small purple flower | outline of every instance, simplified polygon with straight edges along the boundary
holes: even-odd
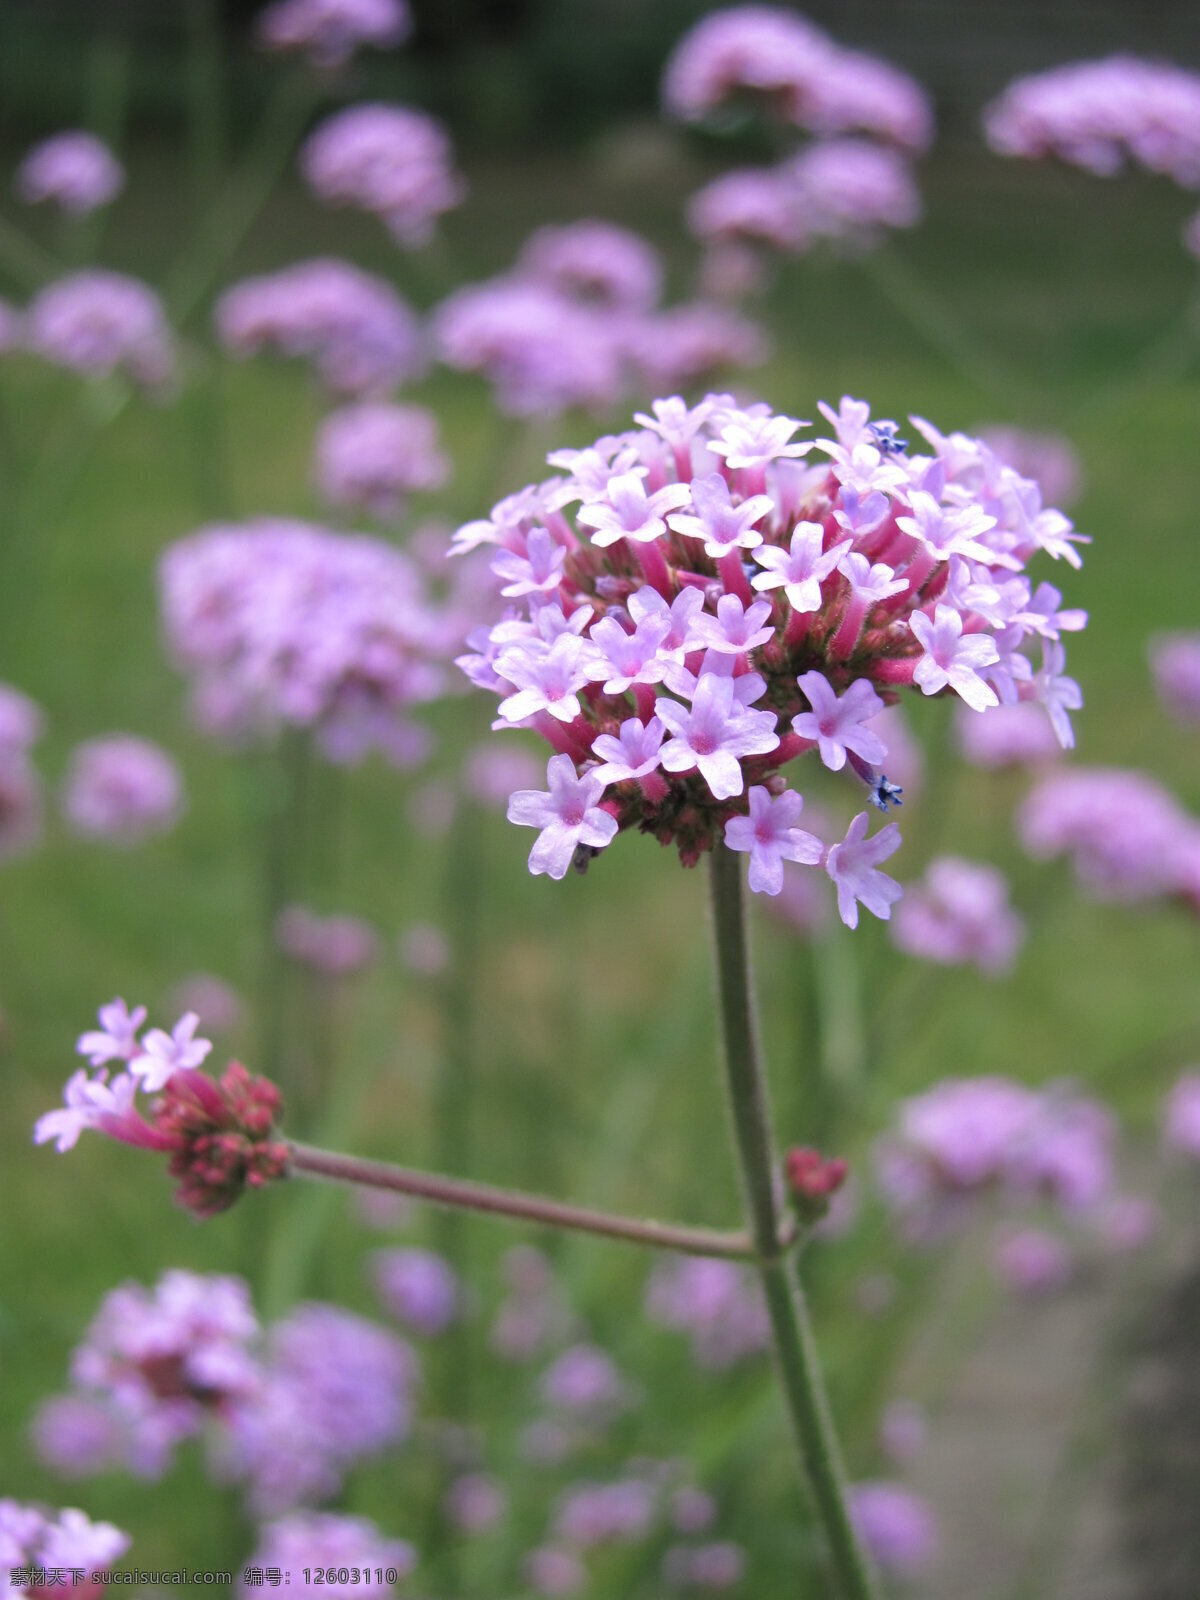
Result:
[[[936,1551],[938,1539],[933,1512],[925,1500],[897,1483],[879,1480],[852,1484],[849,1489],[851,1520],[873,1559],[884,1572],[900,1577],[915,1575],[928,1566]]]
[[[428,1337],[438,1336],[459,1319],[463,1311],[463,1291],[455,1272],[442,1257],[430,1251],[409,1248],[376,1251],[371,1260],[371,1274],[381,1300],[389,1312],[410,1331]]]
[[[170,1034],[161,1029],[150,1029],[142,1040],[141,1053],[133,1056],[130,1062],[130,1072],[139,1080],[145,1093],[157,1093],[176,1071],[197,1069],[212,1050],[212,1041],[194,1037],[200,1018],[195,1012],[188,1012],[178,1021]]]
[[[523,1564],[524,1578],[534,1592],[551,1600],[577,1595],[583,1591],[587,1582],[587,1571],[578,1555],[569,1549],[547,1545],[530,1550]]]
[[[329,204],[357,206],[378,215],[401,246],[411,249],[428,243],[438,217],[461,202],[465,187],[453,169],[449,141],[441,126],[431,117],[402,106],[359,103],[325,120],[309,137],[301,151],[300,164],[303,175],[318,197]]]
[[[843,841],[829,848],[825,867],[837,890],[839,913],[845,925],[854,930],[858,923],[858,902],[883,921],[890,918],[892,905],[902,896],[901,886],[878,869],[878,864],[894,853],[902,841],[896,824],[889,824],[867,840],[868,816],[864,811],[854,818]]]
[[[491,569],[505,583],[500,592],[503,597],[514,598],[533,594],[552,595],[562,582],[564,562],[568,551],[545,528],[536,527],[527,535],[525,556],[504,549],[492,559]]]
[[[1176,633],[1155,637],[1150,644],[1150,661],[1159,697],[1169,712],[1184,724],[1200,724],[1200,633]]]
[[[1047,1296],[1064,1286],[1072,1276],[1073,1264],[1069,1250],[1061,1239],[1040,1228],[1028,1227],[1006,1233],[995,1250],[995,1265],[1002,1282],[1016,1293],[1032,1298]]]
[[[457,1477],[451,1485],[445,1497],[445,1508],[448,1519],[456,1530],[468,1536],[476,1536],[487,1532],[501,1519],[507,1508],[508,1496],[502,1485],[491,1475],[481,1472],[473,1472]]]
[[[39,144],[26,155],[16,173],[16,187],[21,199],[29,203],[52,202],[68,215],[82,216],[111,202],[124,186],[125,176],[123,169],[106,145],[92,133],[68,129]]]
[[[754,559],[767,570],[755,575],[751,582],[755,589],[764,590],[782,587],[789,604],[796,613],[805,614],[818,611],[822,605],[821,584],[835,569],[851,546],[850,540],[838,542],[827,553],[823,549],[823,530],[820,524],[801,521],[794,527],[789,548],[761,545],[754,553]]]
[[[42,1596],[51,1592],[46,1580],[46,1572],[79,1569],[82,1582],[94,1573],[110,1570],[130,1546],[130,1536],[110,1523],[92,1521],[79,1509],[65,1509],[53,1515],[7,1498],[0,1499],[0,1568],[9,1580],[8,1586],[19,1594]]]
[[[1007,882],[998,870],[954,857],[941,857],[929,863],[924,884],[909,886],[892,927],[894,943],[909,954],[944,965],[973,964],[986,974],[997,975],[1010,970],[1025,936],[1024,923],[1009,907]]]
[[[291,1588],[293,1595],[320,1600],[356,1600],[362,1596],[385,1596],[394,1592],[389,1573],[399,1581],[408,1576],[416,1565],[416,1551],[405,1541],[387,1538],[366,1518],[304,1510],[263,1525],[246,1573],[275,1569],[292,1575]],[[259,1590],[245,1577],[237,1590],[244,1600],[255,1600]],[[352,1582],[341,1582],[336,1575],[347,1568],[358,1573]],[[306,1568],[314,1581],[304,1581]]]
[[[972,710],[981,711],[998,703],[996,692],[980,677],[980,670],[1000,660],[995,642],[988,636],[981,634],[964,635],[962,614],[946,605],[937,604],[932,622],[924,613],[914,612],[910,620],[911,630],[925,651],[914,673],[914,683],[927,695],[933,695],[949,685]]]
[[[853,601],[865,607],[870,607],[904,592],[907,587],[906,580],[897,577],[893,569],[885,563],[871,563],[865,555],[854,551],[839,558],[836,569],[847,579]],[[915,612],[910,625],[916,621]]]
[[[713,473],[705,477],[692,479],[691,486],[693,514],[675,513],[667,517],[668,525],[677,533],[703,540],[705,553],[713,559],[720,559],[736,548],[752,549],[762,544],[762,535],[755,526],[774,510],[774,501],[768,495],[753,495],[734,504],[727,481],[718,473]]]
[[[123,999],[118,998],[99,1009],[100,1030],[84,1033],[77,1041],[76,1052],[87,1057],[92,1067],[101,1067],[114,1060],[129,1062],[138,1054],[141,1048],[137,1036],[146,1019],[147,1011],[143,1005],[130,1012]]]
[[[803,805],[802,797],[790,789],[774,797],[765,786],[751,786],[748,797],[750,811],[747,817],[734,816],[726,822],[724,837],[728,849],[750,853],[749,884],[752,891],[778,895],[783,887],[783,864],[785,860],[811,865],[820,864],[825,848],[819,839],[795,826]]]
[[[26,341],[30,349],[48,361],[93,378],[104,378],[121,369],[134,383],[147,388],[160,388],[171,379],[175,360],[173,342],[162,304],[155,292],[135,278],[97,269],[85,269],[52,282],[35,296],[26,313]]]
[[[773,637],[774,629],[770,622],[772,608],[769,600],[753,601],[748,608],[737,594],[722,594],[717,603],[717,616],[701,611],[694,619],[688,643],[689,648],[711,650],[723,655],[740,656],[766,643]]]
[[[611,310],[648,311],[658,302],[662,286],[662,266],[657,253],[641,236],[608,222],[588,219],[561,226],[545,226],[535,230],[523,248],[515,267],[518,276],[539,281],[558,291]]]
[[[662,1568],[664,1581],[674,1586],[699,1591],[718,1592],[733,1588],[742,1581],[746,1567],[746,1553],[742,1546],[730,1541],[715,1541],[701,1545],[674,1545],[665,1552]]]
[[[779,745],[773,712],[754,712],[740,706],[735,700],[734,680],[705,672],[700,678],[690,709],[661,697],[656,702],[656,715],[673,736],[662,748],[661,763],[671,773],[698,769],[715,799],[724,800],[742,793],[744,782],[739,757],[768,753]]]
[[[315,66],[328,69],[343,65],[363,44],[386,50],[404,42],[412,30],[412,20],[407,0],[276,0],[259,15],[258,36],[265,48],[284,51],[303,50]]]
[[[600,651],[569,631],[561,634],[548,646],[537,640],[524,641],[504,648],[494,663],[497,674],[516,688],[499,705],[500,716],[507,722],[519,723],[543,711],[561,721],[570,722],[580,715],[579,690],[596,679],[606,669]],[[600,673],[595,669],[600,661]]]
[[[630,1392],[611,1356],[596,1345],[576,1344],[564,1351],[543,1374],[539,1387],[543,1401],[554,1409],[599,1421],[610,1417],[628,1404]]]
[[[178,768],[169,755],[157,745],[133,735],[112,735],[80,743],[72,753],[63,791],[62,809],[69,826],[81,837],[124,846],[135,845],[148,836],[169,830],[177,821],[183,806],[182,784]]]
[[[635,781],[658,769],[660,747],[666,730],[656,715],[644,725],[637,717],[628,718],[621,724],[619,736],[598,735],[592,744],[592,755],[601,759],[601,764],[592,773],[607,785],[624,781]]]
[[[681,484],[669,484],[647,496],[643,479],[633,472],[610,478],[603,500],[583,505],[578,514],[578,521],[592,530],[592,543],[603,549],[625,538],[639,543],[655,541],[668,530],[665,514],[686,505],[691,497],[689,487]]]
[[[918,1401],[897,1398],[886,1407],[879,1428],[879,1440],[881,1447],[890,1460],[902,1464],[912,1461],[924,1448],[928,1434],[928,1421],[925,1409]]]
[[[1182,1074],[1173,1087],[1166,1103],[1164,1121],[1164,1143],[1168,1149],[1195,1159],[1200,1159],[1200,1071],[1189,1071]]]
[[[401,513],[407,494],[437,489],[446,481],[450,466],[439,445],[437,419],[424,407],[364,402],[336,409],[323,421],[316,439],[316,479],[322,495],[332,505],[364,509],[372,515],[392,521]]]
[[[632,632],[627,632],[613,616],[606,616],[593,624],[588,637],[603,651],[613,675],[603,683],[604,694],[621,695],[635,683],[656,683],[662,680],[666,667],[661,652],[661,646],[670,629],[670,618],[658,612],[642,616]]]
[[[562,753],[551,758],[547,767],[548,792],[518,791],[511,796],[507,815],[510,822],[542,829],[530,853],[529,866],[533,874],[545,873],[557,880],[564,877],[579,847],[597,850],[608,844],[619,829],[615,816],[596,805],[607,786],[591,772],[580,778],[570,757]]]
[[[792,730],[803,738],[817,741],[822,761],[830,770],[839,771],[845,766],[848,752],[856,755],[868,764],[877,765],[885,759],[887,752],[882,740],[863,724],[884,711],[884,704],[868,681],[857,678],[840,698],[821,672],[809,671],[799,677],[798,682],[812,710],[793,717]]]

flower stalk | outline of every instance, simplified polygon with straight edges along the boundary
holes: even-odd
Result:
[[[709,860],[720,1013],[734,1132],[755,1254],[767,1304],[781,1379],[797,1445],[843,1600],[876,1600],[877,1586],[848,1514],[845,1477],[803,1289],[777,1244],[783,1212],[779,1193],[766,1079],[759,1052],[748,958],[740,866],[735,853],[718,843]]]
[[[289,1141],[287,1170],[289,1175],[349,1183],[399,1193],[443,1207],[473,1211],[626,1241],[647,1247],[694,1255],[739,1260],[777,1262],[796,1240],[797,1229],[782,1224],[763,1251],[761,1241],[746,1232],[711,1229],[633,1218],[581,1207],[540,1196],[329,1151]]]

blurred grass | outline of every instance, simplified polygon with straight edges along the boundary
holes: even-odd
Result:
[[[112,993],[161,1008],[171,985],[197,968],[221,974],[253,1002],[259,867],[247,810],[247,769],[191,731],[157,638],[153,567],[164,547],[214,511],[214,485],[194,439],[195,400],[132,407],[101,435],[74,482],[67,476],[80,400],[67,380],[14,358],[0,366],[2,412],[21,451],[50,454],[65,501],[34,528],[33,547],[3,596],[2,673],[47,709],[40,765],[53,784],[77,739],[120,728],[163,740],[184,763],[190,811],[176,834],[131,853],[81,846],[54,829],[42,852],[4,868],[0,953],[7,1102],[0,1147],[0,1491],[72,1502],[133,1529],[139,1566],[238,1564],[246,1537],[191,1458],[160,1486],[109,1478],[67,1489],[34,1463],[24,1432],[37,1398],[64,1385],[68,1354],[106,1289],[127,1276],[150,1282],[168,1265],[248,1271],[258,1286],[272,1251],[298,1249],[308,1277],[299,1287],[370,1309],[361,1272],[367,1237],[340,1196],[312,1252],[295,1243],[311,1193],[276,1193],[200,1228],[173,1209],[156,1164],[95,1138],[64,1160],[29,1146],[28,1129],[71,1070],[73,1038]],[[927,164],[925,227],[889,246],[882,266],[845,259],[793,265],[770,296],[777,354],[746,382],[780,409],[811,417],[816,399],[864,394],[879,415],[923,414],[945,429],[1001,420],[1066,431],[1084,458],[1087,487],[1076,521],[1095,537],[1082,574],[1052,574],[1092,619],[1069,653],[1088,703],[1078,722],[1080,760],[1147,766],[1200,806],[1200,764],[1152,698],[1143,652],[1151,630],[1198,625],[1195,353],[1180,345],[1177,369],[1130,384],[1127,371],[1148,344],[1170,338],[1197,284],[1177,239],[1183,204],[1171,189],[1131,178],[1105,183],[951,147]],[[703,881],[646,838],[627,838],[586,876],[556,886],[525,873],[528,839],[497,816],[484,819],[475,1175],[628,1209],[722,1224],[737,1215],[715,1051]],[[827,935],[846,948],[881,1040],[846,1147],[858,1162],[894,1096],[953,1072],[1077,1077],[1108,1095],[1134,1130],[1149,1131],[1177,1058],[1123,1064],[1162,1036],[1199,1029],[1195,924],[1164,912],[1095,907],[1054,868],[1031,867],[1012,848],[1014,781],[951,768],[906,803],[904,817],[923,854],[950,849],[1006,866],[1020,903],[1041,908],[1014,978],[1000,985],[951,971],[916,1032],[902,1003],[913,974],[876,927]],[[681,1367],[675,1337],[645,1328],[635,1309],[647,1263],[614,1247],[573,1240],[552,1245],[593,1329],[649,1387],[647,1408],[626,1426],[630,1452],[694,1455],[733,1502],[729,1523],[752,1548],[756,1595],[794,1593],[783,1574],[808,1537],[799,1517],[781,1418],[757,1376],[698,1378]],[[578,160],[470,161],[471,203],[449,222],[438,273],[472,277],[503,269],[533,224],[595,213],[631,223],[664,245],[676,289],[686,290],[688,260],[675,230],[684,197],[701,176],[700,158],[645,127],[611,135]],[[359,1090],[344,1137],[367,1153],[431,1160],[430,1110],[441,1035],[433,994],[403,977],[390,955],[358,991],[348,1048]],[[443,919],[441,857],[405,818],[413,783],[374,764],[347,779],[339,882],[321,908],[356,911],[391,936],[410,921]],[[222,369],[218,388],[232,512],[318,515],[307,466],[320,403],[300,372],[261,362]],[[873,1405],[895,1334],[854,1309],[854,1285],[876,1260],[870,1227],[843,1250],[814,1258],[824,1343],[863,1470]],[[324,212],[288,186],[244,242],[237,273],[331,250],[391,275],[424,303],[446,279],[419,281],[368,218]],[[438,372],[421,392],[438,413],[459,472],[441,502],[419,508],[465,518],[539,472],[532,435],[518,440],[488,484],[497,431],[480,386]],[[178,152],[151,144],[130,151],[131,183],[108,224],[106,259],[157,279],[189,237],[189,193],[174,181]],[[785,1138],[805,1138],[804,1065],[814,1027],[800,1000],[801,947],[765,918],[757,930],[765,1015]],[[421,1490],[405,1466],[354,1485],[347,1500],[405,1535]],[[441,709],[442,765],[486,730],[491,707],[479,695]],[[509,1375],[483,1380],[495,1451],[530,1403]],[[512,1461],[523,1502],[512,1536],[534,1542],[553,1485]],[[487,1299],[492,1260],[513,1234],[470,1223]],[[957,325],[990,352],[1002,389],[956,348]],[[601,424],[575,418],[544,431],[543,445],[592,438]],[[914,1267],[897,1318],[921,1315],[924,1271]],[[597,1592],[644,1593],[645,1574],[616,1572]],[[848,815],[859,796],[817,784],[813,795]],[[910,720],[929,740],[945,706],[919,705]],[[933,316],[933,331],[915,329],[887,289]],[[253,1057],[253,1017],[231,1045]],[[903,854],[899,875],[916,877],[924,859]]]

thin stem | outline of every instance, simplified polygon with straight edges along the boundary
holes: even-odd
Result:
[[[732,1259],[759,1260],[761,1250],[747,1233],[694,1227],[627,1217],[585,1208],[544,1197],[361,1158],[289,1142],[289,1173],[382,1189],[421,1199],[439,1206],[485,1213],[687,1254]],[[774,1261],[793,1242],[794,1234],[783,1230],[769,1242],[768,1254]]]
[[[782,1230],[766,1079],[759,1052],[750,977],[739,859],[721,843],[712,853],[710,878],[720,1008],[730,1102],[747,1208],[759,1260],[759,1270],[771,1322],[780,1374],[798,1447],[838,1583],[845,1600],[875,1600],[876,1585],[849,1518],[843,1469],[803,1290],[775,1246]]]

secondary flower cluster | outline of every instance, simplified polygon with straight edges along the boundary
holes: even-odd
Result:
[[[699,120],[720,109],[738,95],[762,96],[782,119],[822,137],[853,131],[865,132],[917,151],[927,147],[932,136],[932,112],[928,98],[915,80],[882,59],[842,48],[807,19],[791,10],[761,5],[743,5],[706,16],[676,47],[665,72],[663,94],[667,112],[684,120]]]
[[[1068,854],[1081,881],[1091,893],[1105,900],[1128,902],[1162,896],[1178,898],[1195,909],[1200,909],[1200,821],[1182,808],[1178,801],[1152,778],[1138,771],[1078,767],[1045,776],[1022,804],[1016,821],[1023,848],[1039,859]]]
[[[943,965],[975,964],[983,973],[996,977],[1010,970],[1026,934],[1022,920],[1008,905],[1008,884],[998,869],[953,857],[940,857],[929,863],[923,883],[907,886],[891,932],[896,945],[911,955]]]
[[[411,709],[442,692],[451,631],[429,598],[421,571],[404,553],[376,539],[339,535],[309,524],[265,519],[243,525],[210,525],[168,549],[160,566],[161,611],[169,652],[192,681],[194,712],[203,727],[229,738],[261,735],[285,726],[314,730],[324,753],[334,761],[353,762],[375,747],[401,766],[421,758],[428,747],[425,731],[411,718]]]
[[[42,731],[42,716],[36,705],[22,692],[7,684],[0,683],[0,860],[24,854],[35,847],[41,837],[43,806],[41,782],[32,760],[31,751]]]
[[[69,130],[58,133],[30,150],[18,168],[15,183],[19,196],[28,203],[52,202],[68,215],[82,216],[111,202],[124,186],[125,174],[120,164],[106,145],[93,134],[82,130]]]
[[[262,12],[257,26],[262,45],[272,50],[305,52],[315,66],[333,69],[346,63],[362,45],[383,49],[403,44],[412,30],[412,20],[407,0],[276,0]]]
[[[177,821],[183,807],[183,788],[179,769],[171,757],[157,745],[134,735],[116,734],[85,741],[72,752],[62,798],[63,815],[71,829],[81,837],[123,845],[134,845],[153,834],[169,830]]]
[[[329,118],[312,133],[300,153],[301,172],[317,196],[328,204],[356,206],[378,215],[398,243],[408,248],[423,245],[431,238],[437,217],[461,203],[466,188],[453,169],[449,141],[442,127],[430,116],[401,106],[381,104],[358,104]]]
[[[1105,1108],[1061,1084],[1038,1090],[995,1076],[972,1079],[946,1079],[925,1093],[900,1103],[894,1129],[881,1139],[876,1150],[876,1177],[889,1205],[914,1230],[921,1233],[953,1216],[967,1196],[992,1188],[1016,1197],[1044,1197],[1069,1212],[1091,1211],[1112,1197],[1114,1123]]]
[[[955,695],[974,710],[1035,698],[1043,704],[1064,746],[1072,741],[1068,711],[1082,703],[1078,687],[1065,675],[1061,634],[1084,626],[1085,614],[1062,609],[1059,590],[1025,576],[1025,563],[1041,552],[1079,566],[1078,535],[1065,515],[1043,507],[1037,485],[1000,464],[982,442],[913,419],[932,453],[911,452],[892,421],[872,422],[867,404],[844,397],[838,411],[821,405],[834,437],[797,441],[798,420],[712,394],[690,409],[679,397],[656,401],[636,430],[549,455],[560,474],[509,497],[454,537],[458,552],[496,545],[492,569],[511,608],[495,626],[473,632],[460,665],[473,682],[500,695],[498,727],[532,727],[552,745],[548,792],[520,791],[510,799],[509,820],[539,828],[529,867],[559,879],[630,827],[651,833],[693,863],[719,839],[750,856],[750,887],[778,894],[785,860],[824,866],[836,885],[842,919],[855,927],[858,901],[885,918],[900,889],[877,867],[900,843],[894,825],[867,839],[867,813],[856,816],[844,841],[829,848],[797,825],[803,803],[779,770],[798,755],[814,751],[827,768],[854,772],[882,811],[899,798],[880,768],[887,751],[872,721],[905,687]],[[1040,668],[1022,650],[1034,640],[1041,646]],[[803,459],[816,448],[828,459],[812,465]]]
[[[764,360],[768,350],[761,329],[728,308],[701,300],[658,309],[663,270],[653,249],[635,234],[606,222],[588,220],[535,232],[509,274],[457,290],[435,312],[434,330],[440,358],[453,369],[480,372],[495,389],[498,408],[511,415],[545,414],[575,407],[604,411],[619,403],[629,390],[692,385],[725,368],[754,365]]]
[[[921,216],[921,203],[908,162],[895,150],[858,139],[825,140],[773,167],[740,169],[724,174],[692,196],[687,212],[690,232],[710,245],[742,244],[767,247],[794,254],[805,252],[824,240],[845,241],[857,246],[869,244],[882,229],[914,226]]]
[[[344,397],[383,396],[425,371],[425,346],[419,319],[389,283],[337,258],[317,258],[237,283],[222,295],[214,311],[218,336],[226,351],[243,358],[272,347],[282,356],[309,360],[327,390]]]
[[[92,1129],[127,1144],[169,1155],[169,1173],[180,1181],[175,1195],[180,1204],[204,1217],[228,1208],[246,1187],[256,1187],[286,1174],[287,1146],[272,1136],[281,1108],[280,1094],[268,1080],[252,1077],[240,1063],[232,1062],[218,1082],[199,1070],[212,1048],[209,1040],[196,1037],[198,1015],[186,1012],[170,1034],[155,1027],[142,1034],[147,1015],[144,1006],[131,1010],[118,998],[99,1010],[100,1029],[82,1034],[76,1048],[89,1064],[75,1072],[65,1085],[63,1106],[40,1116],[34,1130],[35,1143],[54,1141],[60,1154],[73,1148],[82,1132]],[[151,1096],[148,1120],[139,1109],[138,1093]]]
[[[71,1391],[44,1402],[33,1423],[37,1452],[50,1466],[75,1477],[121,1468],[145,1479],[162,1478],[185,1440],[206,1438],[211,1472],[220,1481],[243,1484],[253,1513],[264,1517],[335,1495],[348,1468],[399,1442],[409,1433],[417,1363],[405,1341],[389,1330],[332,1305],[304,1303],[263,1333],[244,1281],[236,1277],[168,1271],[151,1290],[130,1282],[108,1293],[71,1360]]]
[[[79,1509],[66,1509],[50,1515],[45,1509],[6,1498],[0,1500],[0,1583],[7,1593],[34,1597],[39,1600],[61,1593],[73,1579],[68,1575],[78,1569],[93,1594],[103,1593],[103,1585],[92,1575],[107,1572],[130,1546],[130,1536],[110,1523],[92,1521]]]
[[[401,516],[408,494],[441,488],[449,474],[449,462],[440,449],[437,418],[424,407],[376,402],[361,402],[339,408],[328,415],[319,428],[315,449],[315,475],[320,492],[329,505],[363,511],[383,521],[395,521]]]
[[[59,279],[37,292],[14,329],[14,340],[47,361],[93,378],[105,378],[119,371],[140,387],[157,390],[169,382],[175,367],[174,343],[161,302],[155,292],[140,280],[114,272],[89,267]]]
[[[1200,74],[1165,63],[1117,55],[1099,61],[1076,63],[1015,80],[985,112],[985,130],[990,146],[1000,154],[1030,158],[1053,155],[1101,176],[1113,175],[1129,160],[1189,188],[1200,186]]]

